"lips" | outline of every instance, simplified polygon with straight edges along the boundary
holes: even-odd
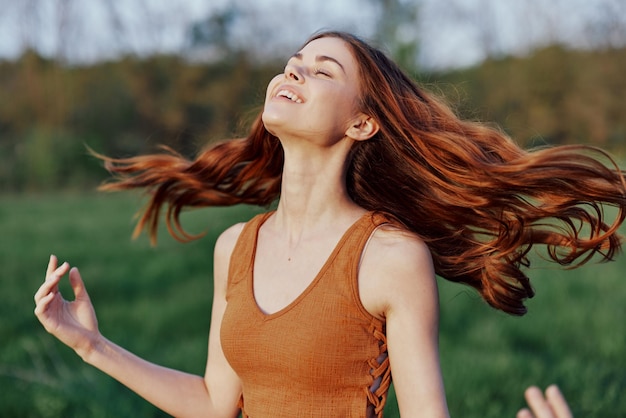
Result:
[[[284,87],[279,89],[275,96],[276,97],[280,97],[285,98],[295,103],[302,104],[304,101],[297,93],[290,89],[284,88]]]

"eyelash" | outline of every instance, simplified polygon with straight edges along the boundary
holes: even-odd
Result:
[[[312,72],[313,72],[314,75],[321,75],[325,77],[332,78],[332,74],[328,71],[322,68],[314,68]],[[285,72],[287,71],[287,67],[285,67]]]
[[[315,69],[314,70],[314,74],[319,75],[317,74],[322,75],[327,77],[331,77],[330,73],[322,69],[317,68]]]

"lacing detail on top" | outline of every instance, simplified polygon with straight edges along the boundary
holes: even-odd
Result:
[[[369,360],[368,363],[371,368],[370,373],[372,379],[372,383],[370,387],[366,389],[369,404],[373,407],[376,418],[382,418],[384,408],[386,404],[388,391],[391,383],[391,371],[388,357],[386,336],[382,331],[377,329],[372,325],[371,330],[372,334],[379,342],[379,355],[375,358]]]

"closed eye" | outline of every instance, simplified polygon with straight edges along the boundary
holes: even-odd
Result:
[[[317,75],[321,75],[327,77],[332,77],[331,73],[328,71],[324,69],[323,69],[318,68],[314,69],[314,74]]]

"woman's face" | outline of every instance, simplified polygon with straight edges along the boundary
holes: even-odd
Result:
[[[263,121],[267,130],[278,138],[301,137],[322,145],[330,145],[345,137],[345,133],[360,114],[358,107],[359,89],[358,67],[348,45],[339,38],[326,37],[314,40],[306,45],[289,59],[283,73],[274,77],[268,85],[263,113]]]

